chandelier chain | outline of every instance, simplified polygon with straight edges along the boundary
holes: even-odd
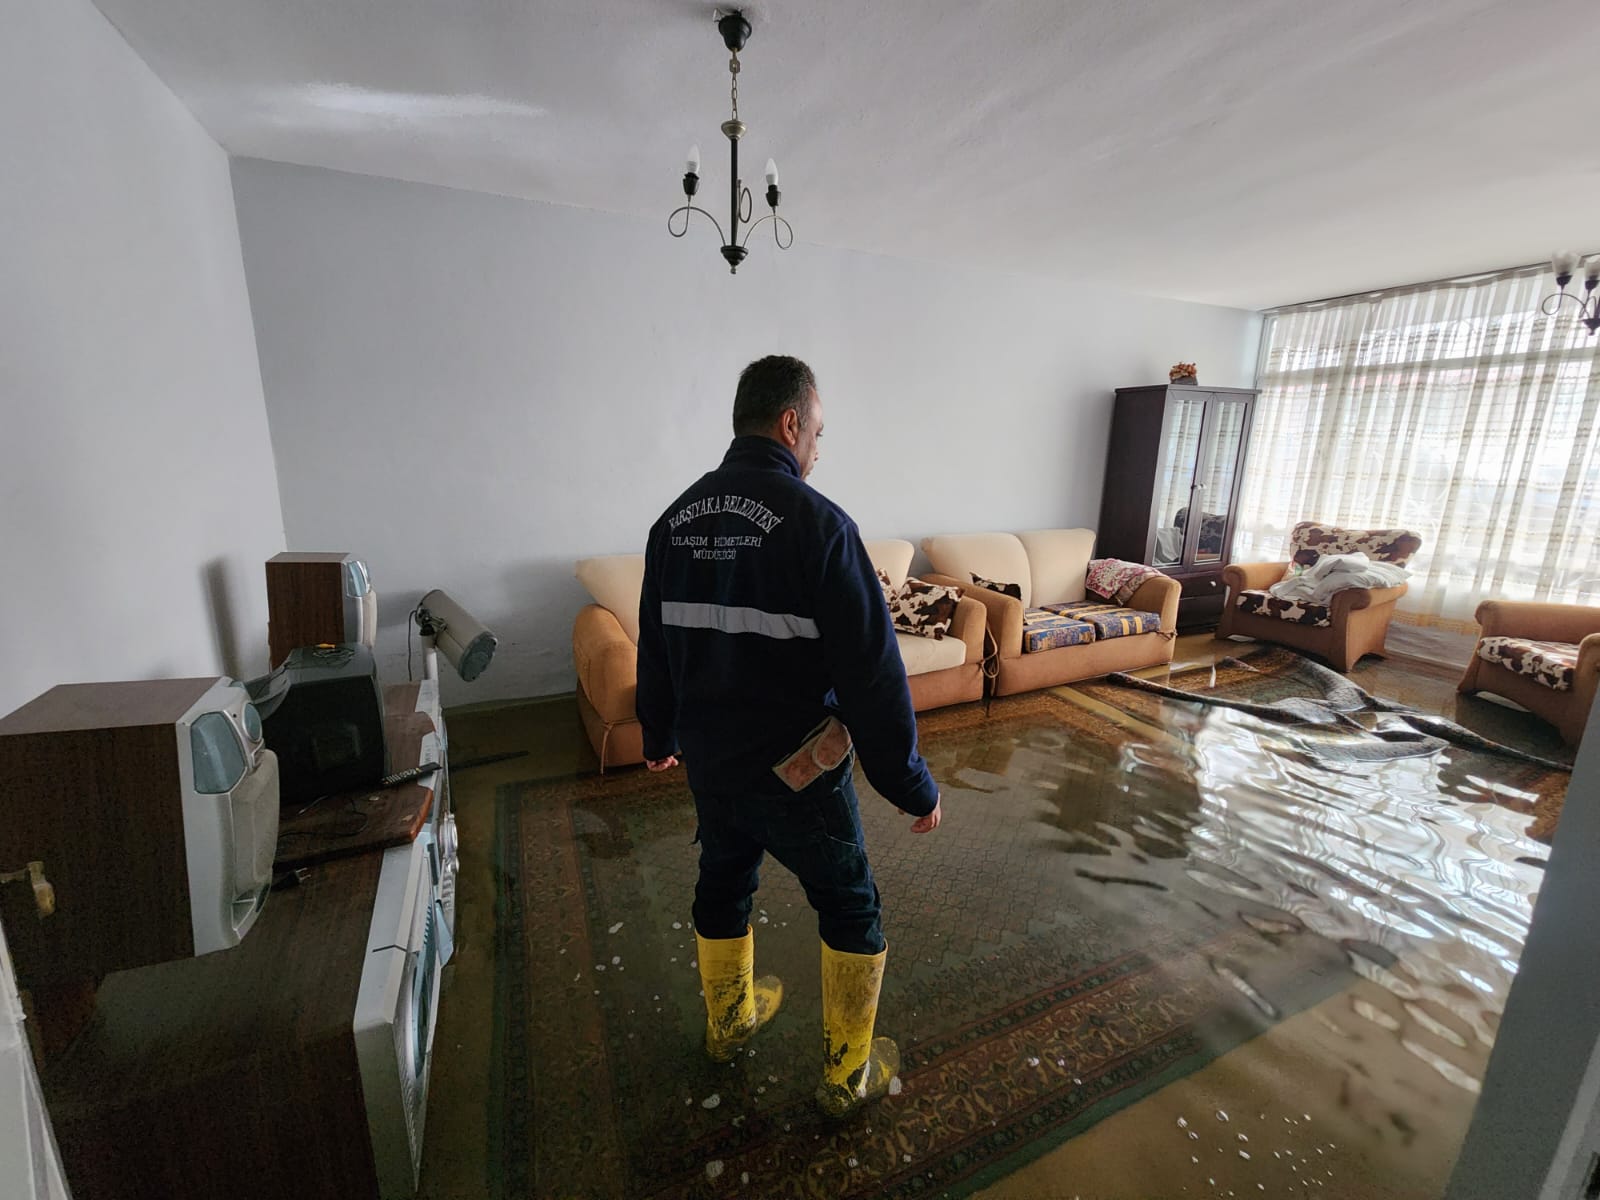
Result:
[[[738,75],[740,68],[737,51],[731,53],[729,65],[730,75],[730,92],[732,108],[732,119],[738,120],[739,116],[738,109]]]

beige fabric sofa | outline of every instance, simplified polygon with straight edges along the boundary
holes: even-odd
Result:
[[[638,613],[644,566],[643,554],[592,557],[576,563],[576,574],[595,600],[579,611],[573,627],[573,650],[577,679],[577,701],[583,724],[604,769],[643,762],[641,730],[636,716]],[[943,640],[898,633],[896,639],[906,666],[913,708],[919,711],[982,698],[986,616],[984,605],[966,596],[966,588],[949,630]],[[916,548],[908,541],[890,539],[865,542],[870,559],[898,586],[906,577]]]
[[[1025,610],[1086,599],[1085,581],[1096,535],[1088,529],[1058,529],[1011,533],[950,534],[924,538],[921,546],[936,570],[928,580],[963,587],[963,596],[978,599],[987,609],[989,633],[998,650],[993,694],[1007,695],[1172,661],[1180,583],[1165,576],[1148,580],[1132,595],[1125,607],[1161,615],[1159,631],[1027,653],[1023,652],[1023,618]],[[1020,600],[972,584],[973,574],[994,582],[1019,584],[1022,594]]]

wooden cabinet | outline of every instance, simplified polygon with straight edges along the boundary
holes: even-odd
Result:
[[[1216,624],[1226,595],[1220,572],[1229,563],[1256,390],[1169,385],[1116,390],[1096,554],[1148,564],[1181,581],[1178,627],[1186,631]]]

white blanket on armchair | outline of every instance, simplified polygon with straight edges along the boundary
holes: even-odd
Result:
[[[1364,553],[1357,552],[1352,554],[1324,555],[1313,565],[1301,573],[1282,580],[1268,589],[1271,595],[1284,599],[1328,605],[1336,592],[1352,588],[1380,588],[1397,586],[1408,578],[1409,572],[1404,568],[1388,563],[1371,559]]]

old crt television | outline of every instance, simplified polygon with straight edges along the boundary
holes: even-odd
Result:
[[[265,563],[269,630],[269,666],[275,668],[282,664],[294,648],[320,644],[362,643],[370,649],[375,645],[378,598],[365,563],[347,552],[284,552],[276,555]]]
[[[264,743],[260,721],[243,685],[224,677],[59,685],[0,720],[0,863],[40,861],[57,897],[54,914],[39,918],[27,888],[0,888],[0,906],[20,981],[25,985],[69,980],[227,949],[247,935],[267,899],[275,852],[279,814],[277,761]]]
[[[248,682],[248,690],[260,713],[266,744],[278,756],[280,801],[284,807],[307,804],[324,795],[363,788],[376,788],[389,770],[381,687],[372,653],[365,645],[355,644],[297,647],[275,671]]]

